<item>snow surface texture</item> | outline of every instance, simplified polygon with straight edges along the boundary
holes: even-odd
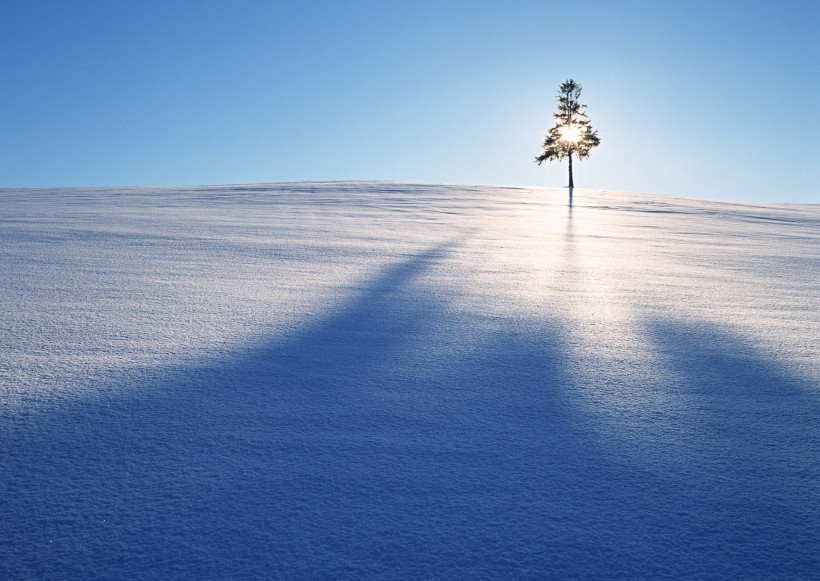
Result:
[[[404,578],[673,577],[820,579],[820,206],[744,205],[577,189],[570,208],[565,190],[360,183],[306,183],[195,188],[0,191],[0,578],[244,578],[255,577]]]

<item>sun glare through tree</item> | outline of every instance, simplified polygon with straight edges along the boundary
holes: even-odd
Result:
[[[544,152],[534,159],[540,166],[543,162],[548,161],[568,159],[569,180],[568,184],[569,188],[574,188],[572,160],[574,155],[579,159],[587,158],[591,149],[599,145],[600,141],[585,112],[587,106],[579,103],[582,86],[570,78],[560,85],[558,96],[558,112],[553,115],[556,125],[547,133],[543,146]]]

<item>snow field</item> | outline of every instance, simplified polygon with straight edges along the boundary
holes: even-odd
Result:
[[[0,191],[0,478],[0,577],[246,578],[251,577],[442,578],[612,577],[819,578],[820,517],[820,206],[746,205],[577,189],[570,208],[566,190],[345,182],[208,187]]]

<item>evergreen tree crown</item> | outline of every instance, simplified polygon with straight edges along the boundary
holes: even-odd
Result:
[[[557,97],[558,101],[558,111],[553,116],[555,124],[547,133],[543,146],[543,153],[534,159],[540,166],[544,161],[562,160],[573,155],[578,159],[588,158],[590,150],[599,145],[600,141],[597,131],[593,129],[586,113],[586,106],[579,101],[582,88],[576,81],[570,79],[561,84]]]

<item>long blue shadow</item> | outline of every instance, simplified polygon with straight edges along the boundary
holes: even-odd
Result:
[[[730,499],[721,495],[709,506],[709,487],[722,487],[723,471],[659,473],[620,456],[588,426],[590,418],[572,402],[574,387],[560,324],[521,327],[517,323],[461,313],[423,283],[423,274],[451,251],[447,245],[414,256],[386,271],[338,310],[299,335],[246,350],[213,365],[122,377],[110,396],[73,402],[40,414],[8,416],[2,425],[1,467],[0,577],[109,578],[472,578],[720,576],[754,574],[746,553],[721,549],[734,525],[755,524],[753,519],[724,523],[709,512],[730,511]],[[696,367],[720,385],[735,372],[709,350],[694,355]],[[811,574],[812,557],[796,544],[785,572]],[[659,340],[672,349],[677,329],[657,327]],[[762,458],[769,465],[782,459],[783,447]],[[801,521],[790,513],[778,521],[792,527]],[[814,468],[803,474],[808,492]],[[751,468],[751,460],[737,463],[737,469]],[[800,475],[790,471],[785,486]],[[757,544],[771,558],[773,548]],[[763,534],[742,528],[736,534]],[[786,391],[802,388],[792,380]],[[698,385],[700,376],[685,375]]]
[[[689,537],[683,540],[698,548],[700,574],[723,578],[740,577],[804,579],[820,577],[820,395],[818,386],[789,372],[780,362],[711,324],[661,320],[650,323],[650,335],[662,352],[670,373],[667,389],[676,391],[676,397],[685,404],[685,415],[667,421],[666,430],[676,430],[680,438],[673,454],[678,465],[673,474],[677,480],[673,502],[683,509],[682,518],[691,522]]]

